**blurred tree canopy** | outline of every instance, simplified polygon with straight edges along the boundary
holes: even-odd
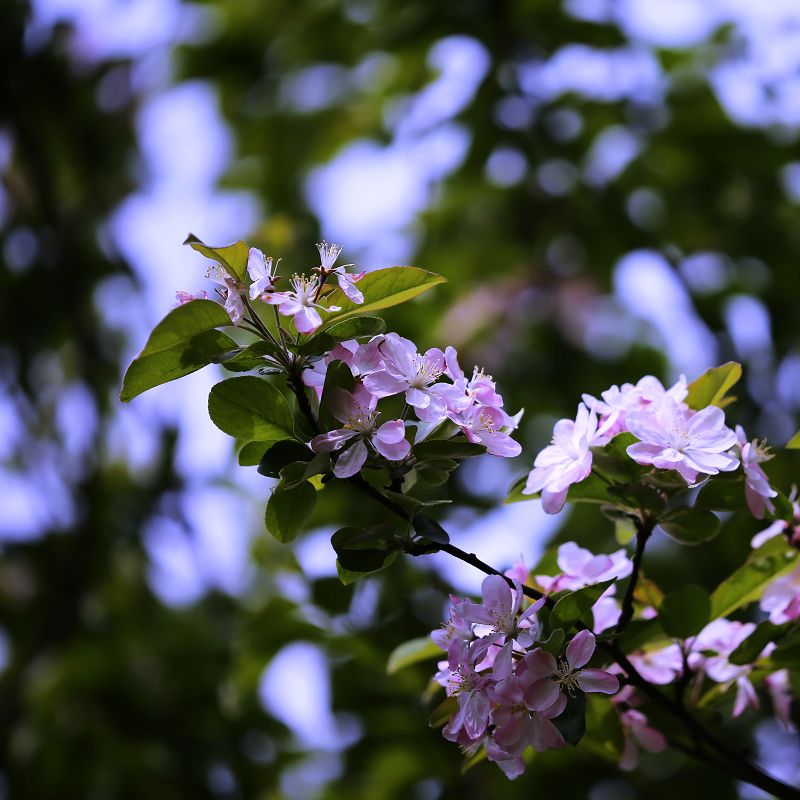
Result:
[[[255,518],[251,548],[255,571],[236,593],[213,588],[191,604],[167,605],[153,589],[149,528],[156,517],[186,527],[182,497],[192,481],[173,467],[178,432],[169,424],[156,429],[157,447],[143,469],[118,459],[110,446],[123,361],[141,345],[116,327],[102,287],[142,284],[142,272],[126,258],[108,222],[115,209],[145,181],[140,110],[152,95],[189,80],[211,85],[234,142],[218,188],[253,193],[265,210],[250,240],[289,263],[304,265],[315,241],[329,234],[331,208],[357,215],[366,202],[346,165],[389,153],[407,159],[373,195],[388,200],[374,239],[342,244],[373,260],[389,234],[395,251],[448,278],[447,284],[386,321],[422,346],[452,344],[494,374],[511,408],[526,407],[521,437],[527,449],[509,479],[525,471],[556,417],[571,415],[581,395],[650,373],[665,377],[706,361],[744,360],[748,376],[733,418],[781,445],[794,431],[800,399],[800,318],[797,314],[800,179],[797,149],[796,64],[765,75],[751,120],[725,91],[726,70],[765,57],[747,25],[718,26],[689,46],[649,41],[621,18],[592,21],[589,3],[389,0],[231,1],[200,3],[202,34],[176,30],[160,61],[88,48],[78,22],[44,25],[44,3],[4,0],[0,38],[0,244],[3,253],[0,364],[3,501],[0,614],[6,660],[0,679],[0,788],[9,798],[274,798],[579,797],[737,796],[733,783],[672,753],[627,776],[583,748],[543,754],[515,784],[484,763],[464,775],[453,747],[427,726],[429,664],[386,675],[387,656],[396,645],[436,627],[449,588],[441,576],[405,561],[363,585],[343,588],[336,578],[304,576],[294,555],[271,542]],[[317,643],[329,657],[331,708],[361,732],[341,751],[304,742],[258,701],[262,672],[281,648],[294,642]],[[692,551],[663,547],[653,571],[668,580],[715,581],[745,553],[753,525]],[[323,527],[375,518],[377,510],[342,492],[319,502],[313,522]],[[503,493],[470,473],[450,494],[472,521]],[[612,532],[576,508],[564,522],[564,533],[600,550],[614,547]],[[785,489],[796,478],[798,461],[783,455],[770,474]],[[404,183],[405,168],[423,175],[415,189]],[[393,223],[389,211],[410,193]],[[341,171],[323,172],[345,154]],[[149,260],[169,271],[157,250]]]

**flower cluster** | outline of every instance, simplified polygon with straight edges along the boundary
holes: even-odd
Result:
[[[535,578],[538,585],[546,592],[550,594],[564,590],[574,591],[590,585],[613,579],[620,579],[630,576],[633,564],[622,549],[608,555],[595,555],[588,550],[580,547],[574,542],[567,542],[559,546],[557,557],[557,563],[561,573],[554,576],[536,574]],[[616,584],[611,584],[592,607],[594,633],[600,633],[616,625],[619,619],[621,611],[619,604],[615,598]]]
[[[341,246],[324,242],[317,244],[321,264],[315,268],[319,274],[311,277],[295,274],[290,279],[291,289],[277,292],[275,285],[279,277],[276,273],[277,264],[257,248],[251,247],[248,254],[247,273],[251,281],[248,289],[231,275],[221,264],[216,264],[206,275],[221,286],[220,293],[233,325],[239,325],[246,312],[246,294],[252,302],[259,298],[262,302],[275,306],[282,315],[291,317],[296,330],[302,334],[311,334],[322,325],[323,320],[320,312],[333,312],[341,310],[339,306],[331,305],[325,306],[320,303],[323,288],[329,276],[335,276],[342,291],[351,302],[361,305],[364,301],[363,294],[354,286],[366,273],[347,273],[344,266],[337,267],[333,266],[341,251]],[[195,299],[207,299],[207,293],[202,290],[194,294],[181,291],[176,292],[176,300],[179,305]]]
[[[545,602],[541,598],[522,612],[523,592],[519,581],[513,581],[513,590],[502,576],[488,576],[482,584],[482,604],[453,598],[448,621],[431,635],[438,646],[447,651],[447,660],[442,662],[436,680],[445,687],[448,697],[456,699],[456,709],[442,731],[446,739],[458,743],[469,754],[484,746],[488,759],[496,763],[510,779],[524,772],[523,752],[530,747],[537,751],[565,746],[566,741],[555,723],[567,707],[569,699],[586,692],[613,694],[619,689],[619,680],[609,672],[585,667],[595,652],[595,637],[589,630],[582,630],[573,637],[563,654],[557,657],[538,644],[540,632],[536,614]]]
[[[328,366],[336,360],[348,365],[356,383],[353,393],[339,392],[331,397],[331,412],[344,424],[343,428],[319,435],[310,442],[314,452],[341,452],[334,469],[336,477],[349,477],[357,473],[365,463],[371,450],[391,461],[400,461],[408,455],[411,447],[405,438],[405,419],[396,419],[380,424],[379,400],[401,394],[408,410],[417,416],[417,440],[422,439],[434,428],[448,421],[471,442],[483,444],[489,453],[499,456],[517,456],[522,447],[508,435],[517,423],[502,408],[503,402],[491,378],[476,369],[471,380],[467,380],[459,367],[455,350],[449,347],[445,353],[434,347],[421,354],[413,342],[393,333],[373,337],[366,345],[352,340],[342,342],[323,359],[304,371],[304,384],[315,388],[320,399]]]
[[[693,680],[694,692],[699,692],[706,678],[720,685],[723,692],[736,687],[731,715],[738,718],[747,708],[758,709],[760,702],[750,677],[757,661],[768,656],[775,647],[773,642],[766,645],[752,664],[732,664],[729,657],[755,631],[756,623],[733,621],[721,617],[709,623],[696,635],[680,643],[676,642],[659,649],[630,655],[629,659],[641,676],[651,683],[659,685],[669,684],[681,678]],[[776,717],[784,727],[789,728],[792,724],[789,717],[788,684],[785,679],[786,670],[778,670],[766,677],[765,684],[771,696]]]
[[[741,463],[744,472],[746,502],[754,516],[761,518],[766,510],[774,512],[770,498],[776,496],[760,464],[771,456],[757,440],[749,442],[740,426],[734,431],[727,427],[723,410],[712,405],[695,411],[684,402],[689,391],[684,377],[668,390],[653,376],[646,376],[637,383],[611,387],[598,398],[584,394],[575,420],[564,419],[556,423],[551,444],[539,453],[529,474],[523,494],[540,493],[546,513],[557,513],[563,507],[570,486],[585,479],[592,470],[593,457],[592,448],[604,446],[620,433],[627,433],[639,440],[627,446],[626,453],[636,464],[676,472],[691,486],[713,475],[736,470]]]

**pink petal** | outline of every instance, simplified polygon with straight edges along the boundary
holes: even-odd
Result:
[[[559,685],[548,677],[536,681],[526,688],[523,695],[525,704],[528,709],[535,711],[540,711],[546,709],[554,704],[558,699],[560,692]]]
[[[358,473],[365,462],[368,454],[367,448],[364,442],[360,440],[343,452],[336,462],[333,472],[335,476],[342,479],[350,477]]]
[[[578,632],[569,644],[566,651],[566,657],[569,664],[572,669],[578,669],[584,666],[590,659],[595,649],[595,638],[591,631],[585,630]]]
[[[617,677],[605,671],[596,669],[585,669],[580,671],[577,677],[577,681],[580,688],[585,692],[600,692],[606,694],[614,694],[619,688],[619,681]]]

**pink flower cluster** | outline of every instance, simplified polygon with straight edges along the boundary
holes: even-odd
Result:
[[[561,573],[554,576],[536,574],[536,581],[546,593],[550,594],[564,590],[575,591],[589,585],[600,583],[612,579],[621,579],[629,576],[632,571],[632,562],[627,557],[622,549],[608,555],[596,555],[572,542],[566,542],[558,548],[557,563]],[[620,605],[615,598],[616,585],[612,584],[601,596],[592,608],[594,633],[600,633],[616,625],[621,613]]]
[[[662,685],[668,684],[683,676],[687,668],[693,676],[695,692],[699,692],[705,678],[721,685],[724,691],[735,686],[736,690],[732,711],[732,717],[739,717],[747,708],[758,709],[760,702],[750,678],[755,664],[732,664],[729,659],[731,655],[755,629],[755,623],[749,622],[745,623],[721,618],[712,621],[695,636],[682,643],[673,643],[661,649],[630,655],[629,659],[643,677],[651,683]],[[766,677],[765,685],[771,697],[776,717],[785,728],[793,726],[789,717],[788,686],[788,677],[785,670],[779,670]],[[774,648],[774,643],[769,643],[762,651],[756,660],[767,657]]]
[[[262,251],[254,247],[249,249],[247,271],[250,281],[249,290],[218,263],[206,275],[222,287],[219,291],[233,326],[239,325],[247,311],[244,295],[249,293],[250,301],[260,298],[263,302],[275,306],[282,315],[291,317],[297,332],[309,335],[322,325],[320,311],[331,312],[342,310],[337,305],[323,306],[319,301],[322,287],[329,276],[335,276],[342,291],[351,302],[361,305],[364,301],[363,294],[354,286],[366,273],[347,273],[344,266],[337,267],[333,266],[341,251],[341,246],[324,242],[317,244],[321,264],[315,268],[319,275],[309,277],[295,274],[290,278],[291,290],[275,291],[277,263],[273,265],[273,258],[265,256]],[[195,299],[207,299],[207,293],[201,290],[193,294],[182,291],[176,293],[177,304],[182,305]]]
[[[637,383],[611,387],[598,398],[584,394],[575,420],[564,419],[556,423],[551,444],[539,453],[529,474],[523,494],[541,493],[545,512],[555,514],[563,507],[570,486],[585,479],[592,471],[592,448],[603,446],[619,433],[628,432],[640,440],[626,447],[627,454],[638,464],[678,472],[688,485],[693,485],[711,475],[737,470],[741,462],[744,471],[746,500],[752,513],[760,519],[766,510],[774,511],[770,498],[776,495],[760,465],[770,455],[757,441],[748,442],[740,426],[735,432],[726,426],[724,412],[713,405],[694,412],[684,401],[688,393],[686,381],[683,377],[668,390],[653,376],[646,376]]]
[[[434,347],[421,354],[414,343],[394,333],[377,336],[364,345],[350,339],[338,345],[325,357],[303,373],[303,381],[321,397],[328,366],[334,361],[341,361],[349,367],[357,383],[353,393],[339,392],[332,400],[331,412],[345,425],[341,428],[315,437],[310,444],[315,452],[342,452],[333,471],[338,477],[350,477],[361,469],[371,450],[391,461],[403,460],[411,450],[406,440],[404,419],[394,419],[379,426],[378,401],[384,398],[402,394],[408,409],[417,416],[418,442],[434,428],[448,421],[471,442],[483,444],[492,455],[509,457],[519,455],[522,447],[508,435],[517,423],[502,408],[503,402],[491,378],[476,369],[471,379],[467,379],[458,364],[456,351],[448,346],[446,353]]]
[[[606,671],[585,667],[595,651],[595,637],[589,630],[582,630],[570,641],[563,655],[557,657],[538,646],[539,628],[536,613],[544,603],[543,598],[522,611],[523,593],[520,583],[515,580],[513,590],[502,576],[488,576],[482,584],[482,604],[453,598],[448,621],[431,635],[439,647],[447,651],[447,660],[441,663],[436,679],[457,702],[456,711],[442,730],[446,739],[457,743],[470,755],[485,746],[488,759],[496,763],[510,779],[524,772],[523,752],[530,747],[537,751],[565,746],[565,740],[553,721],[563,713],[570,697],[582,692],[615,693],[619,687],[618,678]]]

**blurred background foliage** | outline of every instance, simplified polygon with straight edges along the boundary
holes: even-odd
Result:
[[[271,482],[237,466],[229,445],[206,418],[204,393],[219,374],[199,375],[121,408],[116,398],[122,370],[180,289],[201,288],[205,263],[179,246],[189,229],[214,245],[244,236],[296,270],[311,266],[317,239],[337,241],[361,268],[410,262],[445,275],[448,284],[387,315],[389,326],[423,346],[453,344],[465,365],[482,364],[498,379],[509,409],[527,409],[520,433],[527,454],[512,465],[482,458],[436,495],[455,501],[445,518],[455,541],[505,568],[520,553],[533,565],[549,543],[572,537],[600,551],[616,548],[610,525],[585,506],[548,521],[534,502],[490,512],[547,441],[554,418],[572,415],[581,395],[652,372],[668,381],[732,358],[744,362],[747,376],[731,418],[780,446],[794,433],[800,401],[798,278],[800,178],[800,10],[790,1],[749,8],[731,0],[549,1],[287,0],[181,3],[177,0],[2,0],[0,35],[0,460],[0,791],[8,798],[294,798],[581,797],[602,798],[738,797],[734,783],[675,754],[644,759],[641,771],[626,776],[584,748],[543,754],[515,784],[485,763],[462,775],[458,751],[428,727],[430,663],[386,675],[386,658],[396,645],[438,626],[448,590],[474,591],[481,581],[428,556],[348,588],[339,585],[327,539],[336,525],[379,521],[382,512],[340,486],[322,493],[310,534],[288,549],[269,539],[260,519]],[[733,522],[719,539],[690,551],[660,541],[647,572],[668,587],[689,580],[711,587],[745,555],[758,523]],[[752,745],[771,732],[764,716],[753,712],[736,728]],[[780,456],[770,474],[785,491],[797,476],[798,460]],[[797,746],[781,739],[771,756],[797,762]]]

